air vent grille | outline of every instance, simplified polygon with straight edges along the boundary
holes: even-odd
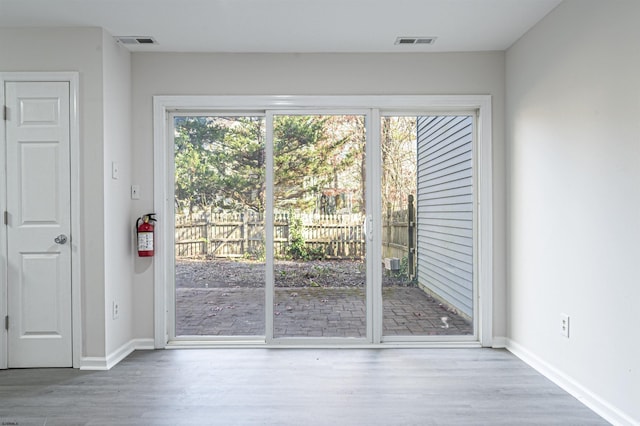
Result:
[[[436,37],[415,37],[404,36],[396,38],[395,45],[431,45],[435,43]]]
[[[157,41],[152,37],[146,36],[118,36],[114,38],[120,43],[126,45],[158,45]]]

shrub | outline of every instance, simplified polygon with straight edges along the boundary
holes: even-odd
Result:
[[[321,247],[315,248],[308,247],[304,238],[303,232],[304,228],[302,221],[299,217],[295,217],[291,211],[289,214],[289,236],[287,250],[287,254],[291,259],[308,261],[309,260],[316,260],[324,258],[324,251]]]

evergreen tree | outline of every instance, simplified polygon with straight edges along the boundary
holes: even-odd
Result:
[[[213,117],[196,116],[175,118],[175,193],[177,209],[191,210],[214,207],[227,210],[239,210],[247,208],[263,212],[265,195],[264,117]],[[309,116],[282,115],[274,117],[274,190],[278,209],[294,208],[303,211],[309,211],[315,203],[315,198],[325,187],[336,185],[337,175],[354,164],[359,146],[355,150],[348,134],[329,132],[328,122],[338,116]]]

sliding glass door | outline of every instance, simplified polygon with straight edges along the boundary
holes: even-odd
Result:
[[[241,342],[275,344],[302,344],[316,341],[325,344],[448,341],[477,339],[477,230],[476,113],[448,114],[395,113],[379,109],[335,111],[306,109],[290,110],[172,112],[171,117],[173,204],[173,283],[170,339],[181,341]]]
[[[175,336],[265,336],[265,330],[265,120],[264,116],[248,115],[211,115],[177,115],[173,116],[174,142],[175,304]]]
[[[366,246],[363,230],[366,194],[365,187],[365,116],[346,114],[319,114],[315,115],[277,114],[273,116],[273,230],[274,283],[273,338],[365,338],[367,333],[367,302],[366,297],[367,275],[365,266]]]
[[[386,115],[381,118],[381,194],[383,210],[381,225],[383,273],[382,282],[383,312],[383,334],[388,341],[414,339],[423,336],[467,336],[473,334],[474,298],[475,287],[474,272],[474,226],[475,222],[474,201],[474,117],[470,115],[441,115],[437,116],[407,115]]]

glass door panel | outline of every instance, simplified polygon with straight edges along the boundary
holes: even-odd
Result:
[[[265,336],[265,233],[264,216],[265,194],[265,117],[247,116],[174,116],[175,234],[175,336]]]
[[[383,116],[381,120],[381,141],[382,173],[381,180],[383,215],[381,234],[382,238],[383,275],[382,280],[383,314],[383,336],[473,335],[474,283],[474,197],[473,162],[474,120],[472,116]]]
[[[365,117],[360,115],[274,115],[273,128],[274,168],[274,295],[273,321],[275,338],[302,338],[313,337],[336,338],[365,338],[367,329],[366,301],[365,242],[363,227],[365,220]]]

